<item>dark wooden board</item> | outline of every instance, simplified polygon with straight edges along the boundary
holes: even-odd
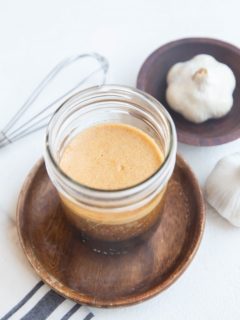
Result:
[[[219,40],[204,38],[187,38],[168,43],[155,51],[149,56],[143,64],[139,72],[137,80],[137,87],[153,96],[165,106],[171,115],[175,123],[179,141],[187,144],[201,146],[208,146],[224,144],[240,137],[240,52],[239,48],[225,42]],[[201,124],[195,124],[185,119],[179,114],[173,111],[168,105],[165,98],[166,86],[166,76],[171,66],[178,62],[186,61],[198,54],[204,54],[213,55],[217,60],[226,64],[232,69],[236,78],[236,87],[234,93],[234,104],[230,112],[223,118],[209,120]]]
[[[131,250],[127,254],[108,256],[91,251],[89,247],[82,243],[78,233],[71,226],[67,221],[60,205],[58,194],[49,179],[43,161],[38,162],[27,178],[19,197],[17,213],[17,224],[21,244],[28,259],[35,270],[42,279],[58,293],[77,302],[100,307],[108,307],[128,305],[140,302],[153,296],[162,291],[173,283],[187,267],[197,251],[203,233],[205,218],[204,203],[198,183],[191,170],[179,156],[175,169],[167,190],[166,202],[161,222],[153,236],[143,244]]]

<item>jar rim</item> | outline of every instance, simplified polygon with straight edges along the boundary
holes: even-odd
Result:
[[[107,84],[109,85],[94,86],[77,92],[61,103],[61,105],[56,109],[51,118],[49,122],[46,130],[45,147],[45,155],[49,158],[53,165],[55,170],[59,173],[62,178],[73,186],[73,187],[78,188],[86,192],[93,192],[104,195],[105,194],[119,195],[126,192],[133,191],[130,193],[136,193],[146,187],[150,184],[152,180],[155,180],[159,173],[163,171],[169,159],[172,154],[176,154],[176,133],[175,126],[171,117],[169,113],[159,101],[150,95],[138,89],[123,85],[117,85]],[[81,183],[75,180],[69,176],[62,170],[57,161],[53,153],[50,143],[51,128],[55,119],[68,102],[72,100],[76,97],[81,97],[81,95],[92,94],[99,92],[99,93],[104,92],[109,92],[112,90],[120,90],[126,93],[130,93],[139,95],[150,101],[155,104],[151,106],[158,112],[161,112],[164,116],[167,121],[169,129],[170,139],[169,148],[167,153],[162,164],[154,173],[144,180],[134,185],[129,186],[124,188],[107,190],[108,189],[100,189],[88,186]]]

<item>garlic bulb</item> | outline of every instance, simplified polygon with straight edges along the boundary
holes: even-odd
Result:
[[[209,176],[206,182],[205,189],[206,200],[217,212],[231,223],[236,226],[240,227],[240,153],[236,153],[225,157],[218,162],[212,172]]]
[[[212,118],[218,118],[227,114],[230,110],[233,104],[233,96],[232,96],[236,83],[234,75],[231,69],[226,65],[217,61],[214,57],[206,54],[200,54],[188,61],[178,63],[172,66],[167,76],[167,81],[168,85],[166,93],[166,98],[168,103],[171,108],[180,113],[187,119],[196,123],[200,123]]]

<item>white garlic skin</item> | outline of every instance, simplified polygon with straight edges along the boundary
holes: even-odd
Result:
[[[226,219],[235,226],[240,227],[240,153],[236,153],[229,156],[223,158],[218,162],[206,181],[205,190],[205,196],[207,201],[220,215]]]
[[[167,85],[166,98],[169,105],[172,109],[182,114],[187,119],[195,123],[200,123],[212,118],[219,118],[225,115],[230,111],[233,104],[233,96],[232,96],[236,83],[235,77],[231,69],[225,64],[219,62],[212,56],[205,54],[201,54],[185,62],[176,63],[176,64],[172,66],[167,75]]]

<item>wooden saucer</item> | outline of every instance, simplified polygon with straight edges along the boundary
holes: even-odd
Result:
[[[178,141],[188,144],[198,146],[210,146],[223,144],[234,140],[240,138],[240,49],[228,43],[219,40],[206,38],[186,38],[167,43],[156,50],[145,60],[139,72],[137,80],[137,88],[147,92],[153,96],[163,104],[166,108],[174,121],[177,131],[178,137]],[[184,118],[178,113],[173,111],[169,106],[165,97],[167,85],[166,81],[166,77],[169,70],[175,63],[186,61],[192,58],[196,55],[205,53],[214,56],[217,60],[229,66],[232,70],[236,79],[236,87],[233,96],[234,100],[232,110],[225,116],[218,119],[211,119],[200,124],[196,124],[189,121]]]
[[[175,169],[167,191],[166,204],[160,225],[152,237],[145,243],[131,250],[128,254],[122,255],[108,256],[95,253],[82,243],[79,235],[67,222],[61,208],[58,195],[47,174],[43,160],[38,162],[27,177],[19,197],[17,213],[17,225],[21,244],[30,263],[41,278],[58,293],[79,303],[100,307],[108,307],[128,305],[140,302],[153,296],[167,288],[179,277],[189,264],[197,251],[202,235],[204,227],[205,215],[203,198],[197,181],[188,165],[178,155]]]

